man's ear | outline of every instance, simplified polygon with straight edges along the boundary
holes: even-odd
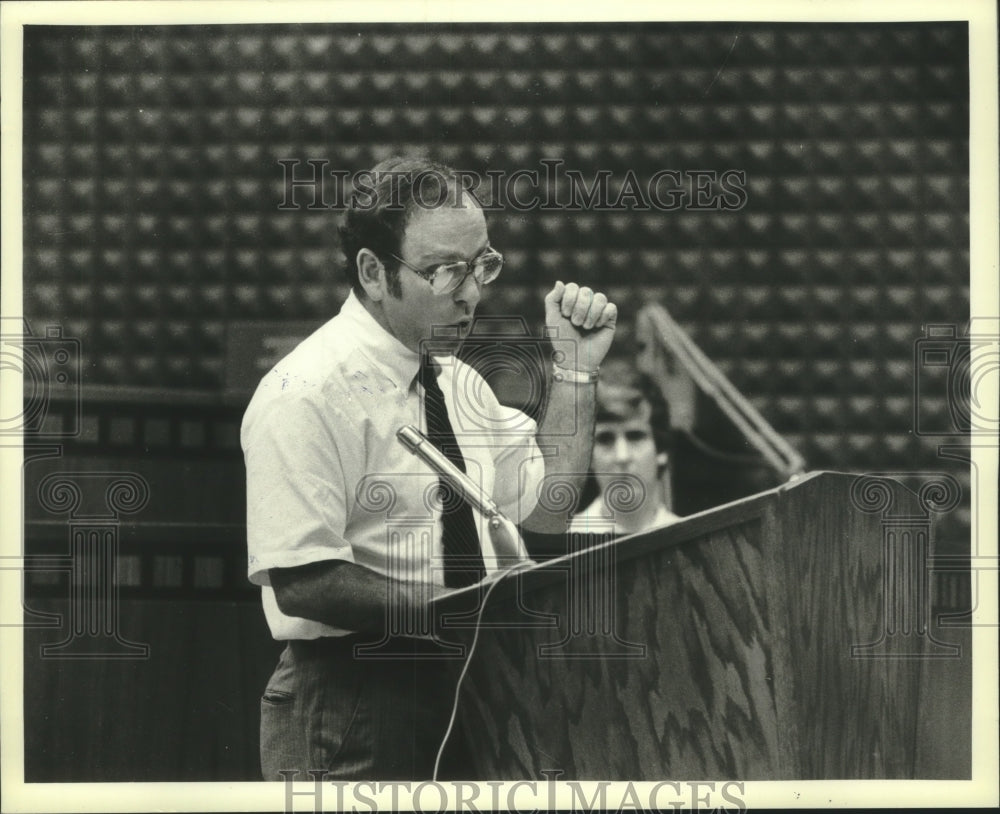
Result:
[[[669,458],[667,452],[659,452],[656,457],[656,462],[659,467],[664,467],[668,464]]]
[[[378,303],[384,298],[386,290],[385,270],[383,264],[372,251],[366,248],[361,248],[356,257],[356,264],[358,269],[359,281],[369,299]]]

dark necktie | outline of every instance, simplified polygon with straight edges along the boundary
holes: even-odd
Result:
[[[442,522],[442,538],[446,587],[462,587],[476,583],[482,578],[485,568],[472,510],[468,503],[454,492],[445,482],[441,481],[440,486],[443,495]],[[436,377],[441,369],[430,357],[424,356],[418,375],[424,390],[424,403],[428,438],[461,472],[466,472],[466,465],[452,428],[444,398]]]

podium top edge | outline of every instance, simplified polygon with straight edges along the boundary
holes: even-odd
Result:
[[[510,582],[489,588],[490,582],[479,583],[440,595],[432,600],[432,604],[448,603],[451,598],[489,589],[494,600],[508,595],[519,578],[529,579],[533,589],[556,579],[573,559],[581,559],[605,548],[626,546],[630,549],[624,556],[629,558],[642,555],[653,547],[659,548],[678,545],[730,525],[738,519],[748,519],[765,510],[774,500],[808,484],[817,485],[824,482],[852,483],[866,473],[850,473],[828,470],[815,470],[803,474],[777,486],[688,516],[668,525],[616,538],[530,566],[522,566],[495,577],[500,583]]]

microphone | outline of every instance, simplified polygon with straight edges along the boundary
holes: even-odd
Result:
[[[500,528],[502,521],[506,520],[496,504],[473,480],[456,466],[425,436],[415,426],[407,425],[397,431],[397,438],[408,450],[427,464],[469,503],[488,519],[490,528],[495,531]]]
[[[523,552],[523,543],[514,525],[499,509],[496,503],[482,490],[480,486],[454,464],[425,436],[415,426],[407,425],[397,430],[396,437],[410,452],[423,461],[487,519],[489,531],[495,552],[502,569],[493,576],[497,578],[513,569],[532,566],[536,564]]]

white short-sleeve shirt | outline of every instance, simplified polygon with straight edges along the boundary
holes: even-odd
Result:
[[[318,622],[285,615],[277,608],[267,569],[297,566],[324,560],[346,560],[399,579],[442,584],[440,507],[437,501],[438,477],[396,439],[397,429],[409,423],[425,431],[422,388],[415,383],[420,357],[383,329],[351,292],[338,315],[318,329],[262,378],[244,416],[241,433],[247,473],[248,577],[261,587],[266,618],[275,639],[308,639],[350,632]],[[443,370],[438,378],[468,473],[515,524],[532,512],[545,467],[535,440],[536,423],[520,411],[503,406],[476,371],[453,357],[435,357]],[[490,540],[482,516],[474,510],[487,569],[495,567]]]

